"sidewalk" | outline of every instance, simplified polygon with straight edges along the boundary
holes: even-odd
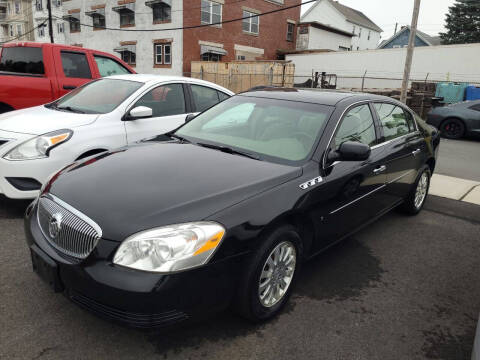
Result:
[[[436,174],[432,176],[430,187],[429,194],[451,199],[458,200],[479,205],[480,205],[480,182],[472,181],[459,178]]]

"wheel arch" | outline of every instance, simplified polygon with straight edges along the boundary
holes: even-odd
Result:
[[[301,213],[289,212],[281,215],[276,218],[269,223],[261,232],[259,236],[261,239],[265,239],[267,237],[276,229],[281,226],[285,225],[289,225],[293,226],[296,230],[302,242],[303,250],[303,258],[307,259],[312,252],[314,242],[315,234],[315,227],[313,221],[309,217]]]

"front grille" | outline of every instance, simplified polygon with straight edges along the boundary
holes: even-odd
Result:
[[[87,217],[59,199],[52,197],[52,199],[45,197],[40,197],[38,207],[38,222],[43,233],[50,245],[58,251],[66,255],[79,259],[84,259],[93,251],[101,237],[101,229],[97,224]]]

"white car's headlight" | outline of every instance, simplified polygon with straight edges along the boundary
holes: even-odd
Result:
[[[194,222],[182,224],[173,225],[157,228],[141,232],[131,236],[122,243],[116,253],[113,261],[115,264],[139,270],[164,273],[183,270],[203,265],[209,260],[223,239],[225,232],[223,226],[213,222]]]
[[[14,148],[3,157],[7,160],[11,160],[15,161],[22,160],[30,160],[48,157],[49,152],[55,147],[69,140],[73,134],[73,130],[63,129],[38,136],[23,143]]]

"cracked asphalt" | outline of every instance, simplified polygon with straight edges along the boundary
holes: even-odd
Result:
[[[408,217],[395,212],[386,215],[372,225],[306,264],[289,305],[282,314],[269,323],[254,325],[227,312],[205,321],[149,332],[137,331],[101,320],[70,303],[65,297],[54,293],[32,272],[22,227],[22,215],[27,203],[0,198],[0,276],[0,359],[92,359],[293,359],[469,359],[480,309],[480,207],[443,198],[429,197],[424,211],[416,217]]]

